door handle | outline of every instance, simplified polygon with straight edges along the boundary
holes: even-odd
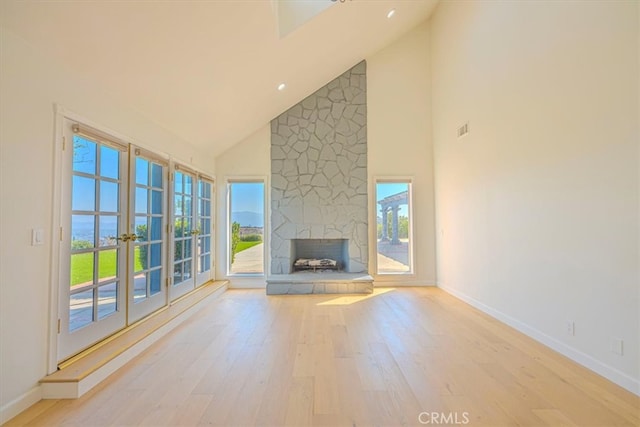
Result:
[[[128,234],[124,233],[119,237],[110,237],[116,239],[114,240],[126,242],[130,240],[132,241],[136,241],[138,237],[136,234]]]

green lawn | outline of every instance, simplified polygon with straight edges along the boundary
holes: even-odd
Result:
[[[249,248],[257,245],[263,243],[262,241],[239,241],[236,248],[236,254],[244,250],[249,249]]]
[[[91,282],[93,279],[94,266],[93,253],[84,253],[80,254],[73,254],[71,257],[71,286]],[[98,275],[100,279],[116,276],[116,250],[100,251],[98,265],[99,263]],[[239,241],[236,252],[237,253],[262,243],[261,241],[255,241],[249,242]],[[140,259],[140,248],[136,246],[134,255],[135,265],[135,271],[142,271],[142,265]]]
[[[71,286],[93,281],[94,263],[94,253],[83,253],[81,254],[73,254],[71,257]],[[117,271],[116,266],[116,249],[105,251],[100,251],[98,264],[99,264],[98,274],[100,279],[115,276]],[[139,247],[136,246],[134,256],[136,271],[142,270],[142,265],[139,256]]]

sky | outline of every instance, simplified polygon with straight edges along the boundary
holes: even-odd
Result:
[[[119,151],[106,146],[101,146],[98,154],[96,144],[83,138],[74,136],[74,171],[100,175],[108,178],[117,179],[119,174]],[[252,212],[264,215],[264,182],[232,182],[231,187],[231,212]],[[95,201],[91,196],[94,191],[95,181],[87,177],[73,176],[73,196],[73,210],[94,210]],[[150,176],[154,186],[162,186],[162,168],[143,159],[138,158],[136,166],[136,183],[146,185]],[[100,186],[101,193],[99,203],[102,211],[117,211],[117,197],[119,185],[115,182],[101,181]],[[385,182],[376,184],[376,200],[380,200],[388,196],[408,190],[409,183]],[[408,216],[408,205],[401,205],[400,215]],[[377,215],[380,216],[380,205],[376,204]],[[137,202],[146,205],[146,200],[140,200],[136,197]],[[190,183],[185,181],[188,188]]]
[[[376,200],[381,200],[388,196],[396,194],[408,190],[409,184],[407,183],[382,183],[378,182],[376,185]],[[403,216],[408,216],[408,205],[402,205],[399,210],[399,214]],[[377,216],[381,216],[380,210],[380,206],[378,203],[376,206]]]
[[[264,214],[264,183],[260,182],[235,182],[230,184],[231,186],[231,212],[253,212],[261,214]]]
[[[254,212],[264,214],[264,183],[236,183],[231,183],[231,212]],[[390,195],[396,194],[408,190],[409,185],[406,183],[378,183],[376,186],[376,196],[378,201]],[[400,215],[408,216],[408,205],[402,205],[400,211]],[[379,204],[376,209],[379,210]]]
[[[264,183],[232,183],[232,195],[231,199],[232,207],[232,212],[240,212],[245,211],[263,213],[264,209]],[[377,196],[377,201],[388,196],[408,190],[408,183],[378,183],[376,188]],[[405,215],[407,210],[405,205],[403,208]]]

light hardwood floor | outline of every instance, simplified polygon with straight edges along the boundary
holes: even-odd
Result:
[[[79,400],[43,400],[9,422],[7,426],[59,426],[192,425],[249,426],[253,425],[330,426],[420,425],[420,421],[436,425],[435,421],[466,422],[471,426],[541,425],[611,426],[640,424],[640,398],[628,392],[436,288],[378,288],[371,296],[265,296],[263,290],[229,290]]]

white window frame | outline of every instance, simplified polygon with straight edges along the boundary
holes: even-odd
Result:
[[[193,177],[192,183],[191,202],[191,219],[192,223],[191,228],[193,231],[196,220],[196,198],[198,172],[181,162],[177,161],[171,161],[170,166],[171,176],[169,185],[170,185],[169,201],[170,247],[168,253],[169,260],[168,265],[168,277],[170,277],[169,290],[169,301],[173,301],[196,289],[196,270],[194,261],[195,257],[195,236],[191,236],[192,251],[191,254],[191,274],[190,278],[177,284],[174,281],[175,235],[175,185],[176,173],[188,174]]]
[[[196,220],[198,224],[198,230],[200,225],[200,216],[198,212],[198,207],[200,203],[199,186],[201,181],[209,184],[211,189],[209,201],[210,205],[210,212],[209,216],[210,220],[210,229],[207,230],[211,240],[210,245],[210,269],[200,274],[197,267],[199,261],[199,257],[196,252],[196,256],[197,256],[195,272],[196,280],[196,288],[211,280],[213,280],[215,276],[215,246],[216,248],[215,236],[216,226],[215,228],[216,214],[215,210],[216,202],[216,196],[217,192],[215,179],[205,175],[199,174],[196,185],[197,185],[196,204]],[[196,244],[196,251],[197,249],[197,242]]]
[[[268,201],[269,197],[268,190],[268,181],[266,176],[230,176],[225,178],[225,213],[226,217],[225,234],[225,249],[226,263],[225,273],[227,278],[263,278],[267,276],[267,259],[268,253],[267,249],[269,245],[268,238]],[[261,273],[245,273],[241,272],[235,273],[231,272],[231,228],[232,224],[231,211],[231,183],[262,183],[264,187],[263,198],[263,268]]]
[[[371,215],[371,237],[370,241],[372,250],[370,251],[373,262],[373,274],[376,278],[376,281],[396,281],[399,279],[412,279],[416,277],[415,254],[415,238],[414,215],[414,178],[411,176],[376,176],[372,178],[371,201],[370,209]],[[378,272],[377,222],[378,208],[377,197],[377,184],[383,184],[387,183],[408,184],[409,192],[408,197],[409,207],[408,205],[409,222],[408,226],[409,242],[409,272]]]
[[[153,151],[145,149],[136,145],[132,144],[133,155],[132,160],[139,156],[145,159],[151,163],[156,163],[162,165],[164,169],[162,178],[164,186],[163,191],[163,208],[162,237],[163,249],[161,255],[163,259],[163,265],[161,271],[161,287],[164,289],[157,294],[148,296],[144,303],[151,307],[151,311],[139,309],[134,301],[134,297],[133,292],[127,296],[129,319],[135,322],[159,310],[168,304],[169,292],[167,284],[167,279],[169,272],[169,259],[168,254],[172,237],[167,231],[167,226],[170,220],[169,203],[169,195],[173,190],[168,176],[170,172],[170,161],[165,157]],[[133,160],[129,166],[131,179],[130,186],[131,186],[129,203],[131,207],[135,206],[135,197],[136,179],[134,174],[131,172],[135,170]],[[128,228],[135,234],[135,212],[132,212],[131,222]],[[130,255],[129,263],[130,267],[134,265],[133,250]],[[140,310],[139,314],[132,315],[132,313]],[[149,228],[148,233],[149,237],[151,233]],[[157,301],[152,302],[153,298]]]

